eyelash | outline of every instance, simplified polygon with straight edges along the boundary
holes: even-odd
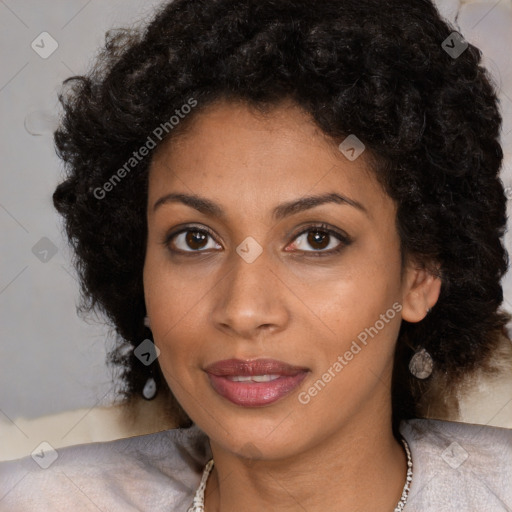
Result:
[[[322,257],[334,255],[339,253],[346,247],[352,243],[352,239],[344,232],[335,230],[327,225],[321,223],[319,224],[313,224],[303,227],[301,231],[293,236],[291,244],[301,236],[310,232],[318,231],[335,238],[340,242],[335,248],[327,251],[320,250],[302,251],[287,251],[290,252],[300,252],[301,256],[312,257]],[[178,249],[172,249],[170,245],[173,239],[180,234],[193,231],[205,234],[212,238],[216,243],[215,236],[212,231],[205,227],[197,227],[193,225],[189,225],[176,231],[174,231],[166,235],[162,243],[171,252],[177,254],[194,256],[203,253],[209,252],[209,250],[195,250],[185,251]]]

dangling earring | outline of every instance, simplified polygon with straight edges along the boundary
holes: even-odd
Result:
[[[157,387],[155,379],[151,375],[147,380],[142,390],[142,394],[143,398],[147,400],[152,400],[156,396],[157,392]],[[143,321],[144,327],[150,328],[150,324],[149,317],[145,316]]]
[[[143,388],[142,393],[143,398],[149,401],[153,399],[156,396],[157,392],[157,388],[156,383],[153,377],[150,377],[146,382]]]
[[[412,375],[419,379],[424,379],[428,378],[431,374],[433,370],[434,363],[432,358],[428,351],[424,348],[420,347],[412,357],[409,363],[409,369]]]

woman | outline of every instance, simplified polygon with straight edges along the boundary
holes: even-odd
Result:
[[[112,359],[123,368],[125,399],[162,397],[179,428],[127,440],[62,449],[43,471],[29,458],[2,465],[4,510],[138,510],[215,511],[362,510],[366,511],[509,510],[512,505],[512,432],[503,429],[422,418],[457,409],[457,389],[478,369],[490,370],[506,324],[500,281],[508,263],[501,240],[505,224],[505,197],[498,175],[503,155],[498,140],[501,121],[495,93],[480,62],[480,52],[449,27],[429,1],[379,1],[178,0],[163,7],[145,30],[112,32],[95,67],[87,76],[71,78],[61,98],[65,113],[54,140],[69,173],[54,193],[54,205],[65,218],[67,233],[75,251],[86,305],[103,311],[116,327],[121,342]]]

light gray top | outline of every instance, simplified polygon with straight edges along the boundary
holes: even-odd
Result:
[[[0,463],[0,512],[45,511],[161,512],[186,512],[191,504],[206,462],[212,457],[207,436],[195,425],[189,429],[176,429],[104,443],[92,443],[59,449],[57,453],[43,452],[19,460]],[[400,431],[410,445],[414,472],[410,493],[404,512],[512,512],[512,430],[501,428],[435,420],[413,419],[401,423]],[[56,460],[46,469],[40,468],[50,463],[57,454]]]

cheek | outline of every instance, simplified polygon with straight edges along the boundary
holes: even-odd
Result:
[[[165,249],[150,238],[147,249],[143,275],[143,282],[146,307],[151,320],[152,327],[160,332],[165,328],[169,329],[180,317],[184,317],[195,297],[199,292],[197,283],[187,277],[182,270],[170,261]]]
[[[328,280],[323,288],[313,286],[315,304],[324,325],[328,326],[331,335],[321,338],[320,347],[327,357],[323,364],[329,366],[341,355],[349,363],[344,370],[345,378],[351,377],[345,383],[349,387],[360,380],[362,374],[370,377],[381,374],[392,360],[395,344],[401,324],[401,297],[400,293],[401,273],[400,257],[393,251],[386,253],[373,250],[355,255],[349,270],[337,279]]]
[[[209,288],[204,279],[198,281],[187,274],[179,271],[178,267],[173,267],[155,250],[148,249],[144,270],[144,290],[147,312],[151,320],[151,329],[156,346],[160,349],[161,353],[159,360],[163,370],[174,373],[183,370],[190,365],[196,354],[202,353],[202,344],[206,342],[198,333],[200,326],[199,320],[207,317],[205,294]]]
[[[161,262],[156,250],[148,249],[144,269],[144,291],[147,313],[151,320],[151,329],[155,343],[164,354],[168,349],[168,340],[172,340],[174,328],[179,327],[179,319],[185,315],[187,287],[179,287],[168,267]]]
[[[349,279],[331,282],[329,289],[330,302],[325,301],[325,294],[318,290],[315,295],[318,305],[323,304],[321,318],[324,325],[329,327],[329,332],[325,329],[318,329],[324,333],[324,337],[318,336],[315,353],[311,354],[316,360],[315,373],[306,390],[307,394],[319,379],[323,382],[331,382],[312,407],[320,414],[324,414],[326,408],[338,403],[340,410],[361,402],[374,393],[382,392],[383,384],[391,375],[393,356],[401,321],[400,286],[400,265],[390,266],[376,265],[370,269],[369,261],[360,263],[368,263],[364,271],[354,271]]]
[[[379,244],[371,243],[353,252],[350,257],[345,260],[343,268],[323,282],[323,286],[315,286],[311,289],[316,304],[330,320],[330,325],[336,325],[339,330],[350,326],[363,329],[371,325],[397,301],[401,301],[401,264],[399,252]]]

